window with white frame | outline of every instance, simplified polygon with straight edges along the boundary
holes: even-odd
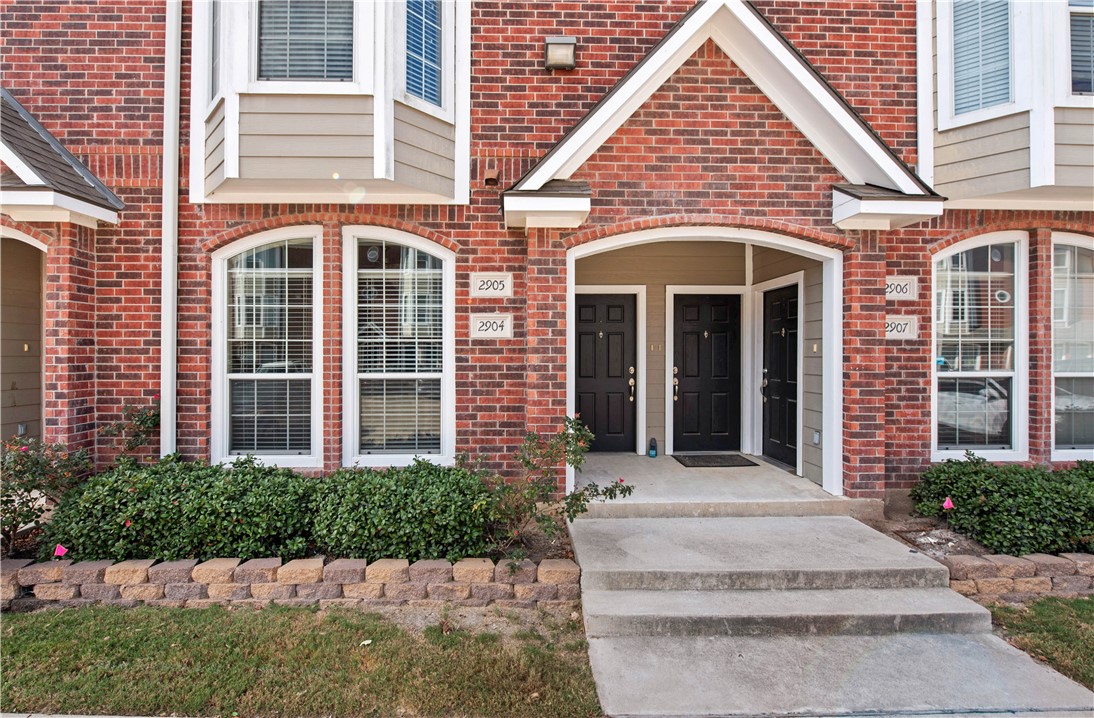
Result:
[[[1094,0],[1069,0],[1070,46],[1070,84],[1072,94],[1094,94]]]
[[[223,351],[227,401],[223,443],[226,455],[291,456],[313,456],[319,448],[313,445],[313,395],[316,391],[315,332],[317,307],[312,238],[278,240],[231,255],[223,264],[225,313]]]
[[[1054,447],[1058,450],[1094,449],[1094,239],[1083,244],[1055,243],[1053,253],[1053,348],[1055,424],[1054,429]]]
[[[407,94],[438,106],[442,105],[443,94],[442,90],[444,74],[443,59],[443,22],[444,10],[441,0],[406,0],[406,36],[405,85]]]
[[[954,0],[952,6],[953,96],[953,115],[958,115],[1011,102],[1013,98],[1012,79],[1011,7],[1009,0]]]
[[[349,81],[353,80],[354,26],[354,0],[260,0],[258,4],[257,80]]]
[[[1019,245],[1014,242],[1000,242],[965,250],[938,260],[934,267],[935,297],[935,340],[936,409],[935,418],[936,446],[938,450],[1014,450],[1015,440],[1019,377],[1018,307],[1023,300],[1019,295]]]
[[[357,430],[348,453],[353,457],[375,457],[377,461],[450,453],[449,439],[454,429],[447,386],[452,380],[450,315],[446,311],[454,301],[451,270],[441,251],[431,251],[383,232],[372,231],[355,238],[347,247],[355,280],[353,303],[346,321],[351,322],[356,339],[352,363],[356,382],[353,412]]]

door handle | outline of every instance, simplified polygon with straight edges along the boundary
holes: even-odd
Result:
[[[630,401],[635,402],[636,383],[634,378],[630,378],[628,383],[630,388]]]
[[[674,377],[672,382],[673,384],[673,400],[674,402],[678,400],[678,388],[679,382],[678,378]]]

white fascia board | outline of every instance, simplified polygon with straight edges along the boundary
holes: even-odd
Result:
[[[833,202],[832,221],[834,225],[843,230],[887,230],[894,229],[942,215],[944,202],[940,197],[937,201],[888,199],[860,199],[849,196],[837,190],[833,190]]]
[[[569,197],[503,196],[503,203],[506,226],[512,228],[558,228],[573,229],[582,225],[591,211],[591,197]]]
[[[708,39],[714,39],[722,50],[826,157],[847,180],[856,184],[871,183],[914,195],[925,193],[901,165],[799,59],[741,0],[708,0],[625,80],[588,121],[581,125],[519,185],[521,190],[535,191],[553,179],[567,179]]]
[[[0,206],[5,214],[20,222],[24,217],[28,221],[68,221],[95,229],[99,220],[116,225],[119,221],[117,212],[50,190],[33,190],[31,191],[0,191]]]
[[[0,142],[0,160],[14,172],[19,178],[23,182],[28,185],[35,186],[42,186],[46,184],[38,174],[28,165],[4,142]]]

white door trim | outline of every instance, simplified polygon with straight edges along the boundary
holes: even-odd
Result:
[[[665,454],[670,455],[674,452],[673,379],[675,300],[676,295],[708,294],[717,295],[741,295],[740,336],[740,359],[741,363],[740,380],[741,419],[739,440],[742,453],[747,453],[746,426],[753,424],[750,404],[745,394],[745,377],[752,374],[751,353],[746,350],[751,314],[748,287],[741,285],[666,285],[665,321],[666,329],[665,372]]]
[[[796,285],[798,298],[798,315],[796,423],[798,435],[797,440],[795,474],[803,476],[803,462],[802,458],[804,438],[803,416],[804,382],[803,368],[804,364],[804,271],[799,271],[757,284],[752,285],[753,309],[751,344],[753,348],[753,362],[752,387],[759,387],[762,382],[764,309],[763,294],[769,291]],[[752,422],[751,443],[751,453],[763,456],[763,412],[761,392],[757,389],[752,396],[752,405],[756,421]]]
[[[637,404],[636,419],[636,439],[635,454],[644,455],[647,438],[647,407],[645,393],[647,387],[646,376],[646,343],[647,339],[646,328],[646,285],[576,285],[574,289],[575,299],[577,294],[634,294],[636,299],[636,381],[638,389],[636,400]],[[568,399],[568,403],[573,406],[572,394]],[[570,392],[576,387],[569,387]]]

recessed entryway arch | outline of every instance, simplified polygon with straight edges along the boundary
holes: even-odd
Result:
[[[569,249],[567,253],[567,412],[575,412],[575,305],[579,285],[595,285],[599,292],[617,283],[614,277],[609,281],[589,281],[588,262],[581,261],[603,254],[650,244],[664,243],[665,247],[687,247],[686,243],[733,243],[741,264],[723,281],[664,281],[663,285],[715,285],[732,287],[726,293],[741,294],[741,374],[742,378],[741,425],[741,449],[747,453],[760,453],[753,431],[758,424],[759,401],[750,387],[757,370],[754,348],[757,344],[754,304],[753,257],[760,247],[814,261],[820,280],[816,286],[824,300],[816,330],[824,337],[824,350],[820,359],[821,373],[825,380],[821,411],[824,417],[842,416],[842,373],[840,367],[842,352],[842,331],[843,255],[841,250],[789,236],[748,228],[704,226],[677,226],[652,229],[605,237]],[[820,484],[832,495],[843,495],[843,437],[842,422],[828,419],[820,440]],[[619,268],[618,285],[639,285],[620,263],[599,261]],[[665,373],[651,359],[648,364],[651,386]],[[641,353],[664,347],[651,346],[663,341],[652,330]],[[651,322],[656,321],[655,291],[648,290]],[[664,313],[669,295],[662,288],[657,289],[666,302],[659,310]],[[785,284],[799,284],[789,271]],[[573,488],[574,477],[571,471],[567,477],[567,486]],[[644,453],[645,445],[635,445],[635,453]],[[629,256],[623,251],[612,258]],[[671,379],[666,377],[666,389]]]

